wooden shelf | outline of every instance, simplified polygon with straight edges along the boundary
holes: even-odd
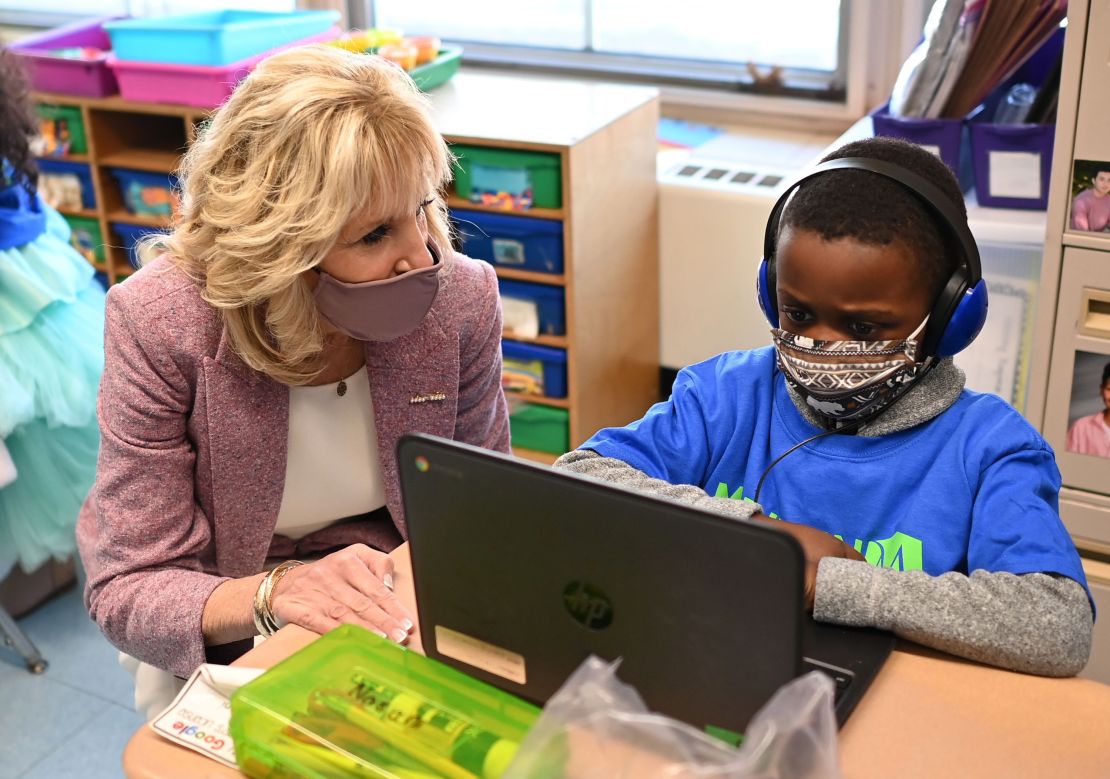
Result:
[[[56,207],[56,210],[60,213],[66,216],[83,217],[83,218],[96,219],[99,217],[99,212],[95,209],[73,209],[62,207]]]
[[[545,465],[552,465],[561,455],[552,454],[550,453],[516,447],[513,447],[512,452],[515,457],[539,463]]]
[[[115,276],[131,276],[136,270],[128,261],[121,264],[117,264],[115,268]]]
[[[522,343],[533,344],[564,349],[568,348],[568,340],[566,336],[547,335],[541,334],[535,337],[529,337],[516,334],[510,331],[503,331],[502,338]]]
[[[566,286],[565,276],[561,274],[554,274],[505,268],[500,266],[495,266],[495,271],[498,277],[506,279],[557,286]]]
[[[564,398],[551,398],[543,396],[511,392],[506,392],[505,395],[511,405],[518,402],[523,402],[563,409],[569,409],[570,405],[568,400]]]
[[[91,162],[91,157],[87,154],[83,154],[71,153],[63,155],[38,155],[35,159],[46,161],[56,161],[82,163],[87,164]]]
[[[108,213],[107,218],[109,222],[116,222],[141,226],[167,229],[172,226],[172,218],[164,216],[151,216],[134,214],[123,209],[118,209]]]
[[[564,209],[557,209],[535,208],[514,210],[489,207],[474,203],[449,194],[448,205],[451,209],[462,209],[497,214],[533,217],[554,220],[561,220],[565,219],[566,214]]]
[[[128,168],[152,172],[171,173],[178,167],[181,156],[180,152],[151,149],[129,149],[105,155],[100,158],[99,163],[102,167],[115,167]]]

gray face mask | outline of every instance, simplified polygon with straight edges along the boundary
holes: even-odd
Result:
[[[439,271],[442,265],[437,252],[432,249],[433,266],[404,273],[393,278],[357,283],[343,282],[321,271],[314,295],[319,313],[333,326],[353,338],[365,341],[389,341],[408,334],[418,328],[431,308],[439,289]]]

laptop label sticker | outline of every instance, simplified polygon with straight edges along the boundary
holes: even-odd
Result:
[[[526,669],[525,660],[523,656],[437,624],[435,630],[436,649],[443,655],[521,685],[526,684]]]

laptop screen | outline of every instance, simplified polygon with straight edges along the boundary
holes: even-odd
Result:
[[[429,655],[515,694],[543,704],[590,653],[607,660],[621,659],[620,678],[636,687],[649,707],[695,725],[740,730],[776,689],[801,671],[803,555],[796,542],[783,533],[442,439],[410,435],[399,444],[399,463],[423,642]]]

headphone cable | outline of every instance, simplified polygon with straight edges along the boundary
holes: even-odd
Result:
[[[849,430],[853,431],[862,425],[866,420],[857,420],[840,428],[826,430],[805,439],[786,450],[767,466],[760,477],[753,498],[754,502],[758,503],[764,482],[772,469],[783,459],[801,447],[821,438],[837,433],[843,433]]]
[[[814,441],[833,434],[854,432],[865,423],[873,422],[886,413],[906,395],[939,361],[930,357],[925,364],[925,369],[912,384],[908,386],[877,413],[865,418],[854,420],[842,426],[821,432],[803,440],[792,446],[780,455],[765,468],[758,481],[757,486],[752,498],[753,502],[758,503],[764,482],[772,469],[784,458],[798,449]]]

